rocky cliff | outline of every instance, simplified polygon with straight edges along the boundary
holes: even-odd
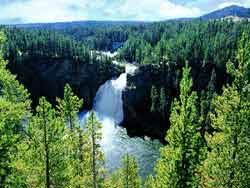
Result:
[[[142,65],[132,74],[128,74],[127,79],[127,86],[123,94],[123,99],[124,117],[123,126],[127,128],[129,136],[147,136],[159,139],[164,142],[165,135],[169,127],[169,120],[171,104],[174,98],[179,97],[179,83],[182,73],[182,66],[178,66],[174,63],[168,63],[159,65]],[[40,60],[24,61],[20,63],[10,63],[9,67],[12,72],[16,74],[18,79],[26,86],[31,94],[34,106],[36,107],[39,97],[44,96],[55,105],[55,97],[63,97],[63,89],[66,83],[70,84],[77,95],[84,99],[84,108],[89,110],[92,106],[94,98],[99,87],[106,81],[121,74],[125,69],[115,64],[102,65],[97,63],[92,64],[72,62],[73,61],[62,59],[38,59]],[[199,65],[192,65],[192,75],[194,83],[193,89],[199,93],[207,87],[211,77],[212,70],[216,69],[213,64]],[[153,85],[159,90],[165,87],[167,105],[164,118],[159,112],[150,113],[151,101],[150,92]],[[224,74],[217,72],[217,89],[222,86],[226,79]]]
[[[182,72],[181,74],[182,68],[181,66],[177,66],[173,63],[168,63],[164,65],[144,65],[139,67],[136,72],[132,75],[128,75],[127,87],[123,94],[124,108],[125,118],[123,124],[127,129],[129,135],[134,136],[143,136],[145,135],[150,137],[159,139],[164,142],[166,133],[169,127],[169,120],[171,104],[174,98],[179,97],[179,82],[181,78]],[[207,88],[209,82],[211,77],[212,71],[215,68],[213,64],[208,64],[204,65],[191,65],[192,67],[193,89],[199,93],[203,90]],[[162,117],[160,113],[154,113],[150,112],[151,103],[150,92],[153,85],[160,90],[163,86],[166,90],[167,109],[165,113],[165,118]],[[219,80],[225,80],[225,75],[221,74],[217,77],[218,83],[217,88],[221,88],[223,81],[220,84]]]
[[[31,94],[31,97],[33,102],[33,106],[36,106],[38,101],[39,97],[44,96],[51,102],[55,104],[56,97],[63,97],[63,92],[65,84],[68,83],[70,84],[76,94],[80,97],[84,99],[84,108],[91,109],[95,95],[98,89],[104,82],[113,77],[118,77],[123,71],[124,73],[124,68],[117,65],[112,64],[108,64],[104,66],[99,63],[95,63],[91,64],[75,62],[71,60],[59,59],[46,59],[32,60],[22,60],[22,62],[16,63],[10,63],[9,67],[12,72],[17,75],[18,80],[24,84]]]

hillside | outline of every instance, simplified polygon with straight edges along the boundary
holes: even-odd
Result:
[[[226,7],[222,9],[215,11],[200,17],[202,20],[219,19],[230,17],[246,18],[250,18],[250,8],[240,7],[242,6],[231,5],[233,6]]]

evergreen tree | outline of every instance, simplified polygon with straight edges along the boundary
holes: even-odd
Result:
[[[151,177],[146,185],[156,188],[168,187],[175,188],[179,188],[198,187],[199,175],[198,168],[201,162],[201,153],[203,152],[203,148],[201,144],[201,136],[199,131],[200,127],[197,121],[197,117],[196,103],[197,97],[196,93],[191,91],[192,85],[192,81],[189,77],[190,72],[190,68],[186,66],[183,70],[183,77],[180,84],[180,99],[174,101],[170,118],[171,126],[167,133],[166,140],[169,144],[165,147],[161,149],[161,153],[160,158],[156,166],[156,175],[153,182]]]
[[[158,95],[157,88],[153,85],[151,89],[151,106],[150,111],[153,112],[157,112],[158,110]]]
[[[71,88],[67,83],[64,89],[64,99],[57,99],[58,104],[57,109],[58,107],[59,114],[61,114],[64,119],[66,124],[69,124],[70,129],[73,130],[74,130],[79,127],[78,116],[79,111],[83,104],[83,101],[81,100],[76,96],[74,94]]]
[[[69,180],[68,186],[71,188],[83,188],[88,187],[88,183],[90,176],[90,153],[91,149],[90,145],[90,141],[86,133],[80,125],[78,117],[78,113],[82,105],[83,101],[76,96],[74,94],[72,90],[67,83],[64,90],[64,99],[57,99],[58,104],[57,108],[58,110],[58,114],[63,120],[66,124],[70,124],[69,129],[66,130],[66,134],[67,138],[66,144],[68,149],[67,156],[68,163],[67,170],[63,173],[67,173]]]
[[[90,141],[88,137],[87,136],[86,132],[81,129],[72,131],[67,129],[67,139],[64,144],[66,144],[68,149],[67,156],[67,171],[64,171],[69,179],[68,187],[71,188],[86,188],[91,187],[91,185],[90,181],[92,177],[91,174],[91,150]]]
[[[104,165],[104,156],[101,150],[100,149],[100,141],[102,137],[101,130],[102,126],[100,122],[98,120],[94,112],[90,112],[89,116],[86,123],[87,134],[89,141],[90,149],[89,154],[90,152],[90,167],[89,165],[90,173],[90,181],[88,185],[90,187],[96,188],[100,188],[103,187],[104,183],[104,176],[105,172]]]
[[[223,94],[221,96],[217,96],[213,102],[215,108],[215,112],[211,114],[212,126],[218,131],[212,136],[207,134],[207,140],[211,150],[206,161],[204,163],[202,171],[203,171],[203,180],[202,178],[203,187],[220,187],[231,188],[235,187],[240,188],[250,187],[250,171],[249,167],[250,163],[250,141],[249,137],[250,127],[250,104],[249,100],[250,96],[250,84],[249,82],[250,76],[249,72],[250,68],[250,55],[249,57],[250,42],[249,35],[243,34],[239,47],[237,58],[239,63],[237,69],[230,61],[228,64],[228,71],[234,79],[234,81],[231,86],[227,85],[223,90]]]
[[[18,151],[17,155],[12,155],[13,161],[14,161],[12,165],[15,170],[13,174],[9,179],[9,183],[10,187],[32,187],[42,187],[51,188],[56,187],[60,188],[65,187],[68,183],[68,179],[65,172],[67,168],[67,160],[66,156],[67,152],[67,147],[65,144],[65,125],[61,118],[57,118],[55,110],[52,108],[51,104],[46,101],[45,98],[41,98],[39,102],[39,106],[37,108],[37,114],[31,118],[27,126],[27,136],[17,147]]]
[[[6,68],[7,62],[2,59],[2,54],[3,44],[5,41],[4,33],[0,32],[0,188],[6,186],[6,179],[12,175],[13,168],[12,167],[12,162],[11,154],[15,155],[17,151],[16,150],[16,146],[22,138],[23,134],[23,128],[24,130],[23,124],[24,120],[29,118],[30,114],[29,112],[30,102],[28,99],[29,96],[27,92],[24,88]]]
[[[5,184],[6,186],[6,178],[7,178],[12,175],[13,167],[12,168],[13,162],[11,155],[16,155],[16,147],[22,138],[21,131],[22,122],[26,116],[27,118],[28,112],[26,109],[26,105],[23,103],[13,103],[7,100],[2,97],[0,97],[0,187],[2,188]]]
[[[137,163],[134,157],[128,155],[128,154],[126,155],[125,155],[122,161],[123,163],[122,171],[123,181],[123,187],[126,188],[140,188],[141,186],[141,181],[138,170],[139,170],[138,167]]]
[[[105,186],[103,187],[108,188],[123,188],[124,185],[123,180],[121,177],[123,177],[122,174],[122,172],[120,168],[119,170],[117,170],[113,173],[112,173],[110,177],[107,178],[105,182]]]
[[[214,68],[212,72],[211,78],[206,91],[202,91],[201,95],[200,110],[200,119],[199,119],[201,126],[202,124],[201,134],[203,138],[205,138],[205,134],[208,130],[210,133],[213,129],[211,126],[211,120],[209,116],[209,113],[213,111],[212,101],[214,97],[216,94],[216,74]]]
[[[156,184],[155,186],[156,182],[154,181],[156,181],[154,177],[151,175],[149,175],[146,180],[144,184],[144,187],[147,188],[156,188]]]
[[[141,178],[139,174],[139,168],[135,158],[127,154],[123,157],[122,162],[122,167],[112,174],[112,175],[109,179],[107,186],[107,187],[112,188],[140,188],[142,187],[141,182]]]
[[[163,88],[165,87],[161,88],[160,93],[160,111],[164,120],[165,120],[166,116],[166,112],[167,104],[166,97],[165,88]]]

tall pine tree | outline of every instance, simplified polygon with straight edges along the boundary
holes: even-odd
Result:
[[[83,100],[81,100],[76,96],[74,94],[69,84],[66,84],[65,88],[64,89],[64,99],[57,99],[58,105],[57,107],[60,115],[64,118],[66,124],[68,124],[71,130],[73,130],[80,127],[79,126],[78,115],[79,111],[83,104]]]
[[[100,122],[98,120],[94,112],[92,111],[91,111],[88,117],[86,124],[86,128],[87,134],[89,141],[90,150],[88,151],[90,155],[90,161],[89,166],[90,172],[89,187],[96,188],[100,188],[104,186],[105,171],[104,166],[104,156],[100,148],[100,142],[102,137],[101,130],[102,126]]]
[[[61,119],[57,117],[55,109],[53,109],[51,104],[47,102],[43,96],[39,101],[39,105],[36,110],[37,114],[32,117],[29,121],[26,130],[26,135],[22,142],[17,146],[18,152],[17,154],[12,156],[13,160],[14,161],[12,165],[16,172],[9,178],[9,183],[10,187],[43,187],[47,188],[64,187],[68,184],[68,180],[65,172],[67,168],[67,160],[66,155],[68,151],[67,149],[67,145],[65,145],[65,130],[66,128],[64,123]]]
[[[201,158],[203,151],[203,145],[201,144],[200,125],[196,122],[198,121],[197,114],[196,103],[197,97],[196,92],[192,92],[192,80],[190,77],[190,68],[186,66],[183,70],[183,77],[180,84],[180,99],[174,101],[170,118],[171,126],[167,133],[166,140],[169,144],[167,146],[161,149],[161,153],[160,158],[155,168],[156,172],[155,178],[150,177],[147,183],[147,187],[162,188],[179,188],[198,187],[199,175],[198,168],[201,162]]]
[[[139,168],[136,159],[128,154],[127,154],[123,157],[122,162],[122,167],[112,174],[112,175],[109,179],[107,184],[106,187],[113,188],[141,188],[142,186],[141,182],[141,178],[139,174]]]
[[[11,176],[13,171],[12,164],[13,161],[11,155],[16,153],[16,145],[22,140],[24,127],[23,124],[24,120],[29,118],[30,115],[29,110],[30,106],[30,102],[28,99],[29,96],[27,90],[25,90],[23,86],[16,80],[15,76],[10,73],[6,68],[7,62],[2,59],[2,54],[3,44],[5,41],[4,33],[0,31],[0,188],[6,186],[6,179]]]
[[[237,56],[238,62],[238,67],[236,68],[233,63],[229,62],[227,65],[228,71],[234,79],[233,85],[228,85],[223,89],[223,93],[221,96],[217,96],[213,102],[215,108],[215,112],[211,114],[212,126],[218,131],[212,136],[207,134],[207,139],[209,146],[212,150],[209,154],[207,159],[204,163],[203,168],[203,180],[202,178],[203,187],[207,187],[234,188],[234,187],[241,188],[250,187],[250,138],[249,134],[250,130],[250,85],[249,81],[250,77],[250,57],[249,53],[250,47],[250,43],[249,32],[248,35],[243,34],[239,47]]]
[[[157,88],[153,85],[151,88],[151,106],[150,111],[153,112],[153,113],[158,111],[158,93]]]

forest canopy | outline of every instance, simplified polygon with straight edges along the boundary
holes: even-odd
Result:
[[[48,188],[147,188],[189,188],[194,187],[243,188],[250,187],[250,100],[250,25],[248,21],[198,21],[190,22],[172,21],[149,24],[123,25],[104,27],[78,27],[54,29],[48,28],[30,28],[4,27],[0,35],[0,159],[0,188],[31,188],[35,187]],[[113,60],[132,62],[139,67],[146,65],[156,65],[164,69],[164,73],[174,71],[180,78],[175,80],[178,90],[173,100],[167,100],[168,92],[165,85],[152,86],[149,93],[151,101],[149,113],[160,117],[170,125],[165,134],[165,144],[160,150],[160,156],[155,166],[155,170],[144,181],[139,172],[140,167],[135,157],[128,153],[122,158],[120,168],[111,173],[107,169],[105,165],[105,156],[100,144],[102,137],[102,124],[95,111],[90,111],[83,128],[78,116],[85,101],[75,95],[74,91],[69,84],[65,84],[62,98],[57,97],[55,104],[51,104],[46,97],[41,97],[37,106],[32,108],[29,93],[8,68],[17,64],[26,66],[27,61],[35,65],[38,59],[67,59],[71,63],[77,63],[87,65],[96,64],[109,71]],[[209,64],[214,68],[208,73],[211,79],[204,90],[195,90],[192,71],[198,67],[202,68]],[[119,46],[118,55],[112,58],[103,55],[99,56],[98,51],[114,50],[114,43]],[[222,79],[221,89],[216,88],[216,72]]]

